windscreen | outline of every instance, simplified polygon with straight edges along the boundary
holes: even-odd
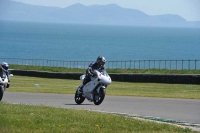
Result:
[[[99,71],[102,75],[107,76],[108,76],[108,75],[105,69],[99,69]]]

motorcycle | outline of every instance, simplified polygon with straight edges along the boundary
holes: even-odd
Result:
[[[9,88],[8,78],[5,74],[3,78],[1,76],[0,79],[0,102],[2,100],[4,92],[6,89],[7,88]],[[11,73],[9,76],[13,76]]]
[[[75,94],[75,102],[78,104],[80,104],[84,102],[85,98],[89,101],[92,102],[94,102],[95,105],[100,105],[103,101],[105,97],[106,91],[106,89],[111,82],[112,82],[111,78],[105,70],[95,70],[95,76],[93,77],[91,77],[91,81],[89,82],[83,87],[82,92],[80,92],[80,88],[81,86],[78,87]],[[85,73],[84,75],[80,76],[80,80],[83,82],[85,77]]]

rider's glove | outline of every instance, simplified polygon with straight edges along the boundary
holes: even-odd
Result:
[[[89,75],[91,76],[95,76],[94,75],[91,68],[87,68],[89,69],[87,70]]]

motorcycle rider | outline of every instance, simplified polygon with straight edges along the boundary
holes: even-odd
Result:
[[[101,56],[98,56],[98,57],[95,63],[91,63],[87,69],[86,70],[86,75],[84,79],[83,83],[80,88],[79,91],[81,94],[82,92],[82,88],[83,90],[84,85],[91,81],[91,77],[90,79],[91,75],[92,77],[96,75],[95,74],[94,70],[101,70],[105,69],[105,65],[106,61],[105,57]]]
[[[10,82],[9,74],[8,69],[9,66],[8,63],[4,62],[2,62],[0,72],[0,76],[1,78],[5,78],[6,75],[8,79],[8,83],[6,88],[9,88],[10,84],[9,82]]]

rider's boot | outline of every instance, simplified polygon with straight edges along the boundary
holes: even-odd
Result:
[[[84,85],[88,82],[86,78],[84,78],[84,80],[82,84],[79,89],[79,92],[82,93],[83,93],[83,89]]]
[[[79,89],[79,93],[82,93],[83,91],[84,84],[82,84]]]

